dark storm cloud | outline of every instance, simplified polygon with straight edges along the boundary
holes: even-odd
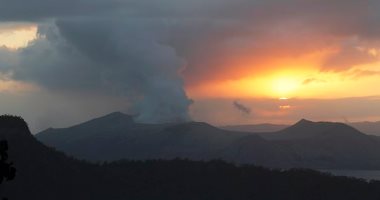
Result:
[[[59,0],[32,0],[28,1],[20,0],[0,0],[0,21],[37,21],[49,18],[65,17],[70,16],[83,16],[98,15],[117,10],[120,6],[124,4],[117,0],[80,0],[82,1],[74,0],[67,0],[63,1]]]
[[[2,47],[0,45],[0,72],[2,72],[9,71],[9,70],[12,66],[15,61],[16,57],[15,59],[16,55],[12,52],[7,49],[8,48]]]

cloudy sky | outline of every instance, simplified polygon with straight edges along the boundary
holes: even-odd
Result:
[[[135,115],[137,121],[152,123],[195,120],[208,122],[217,125],[271,122],[276,123],[292,123],[302,118],[314,120],[349,121],[380,120],[380,1],[374,0],[184,0],[14,0],[0,0],[0,112],[21,115],[26,119],[34,132],[50,127],[63,127],[114,111],[121,111]]]

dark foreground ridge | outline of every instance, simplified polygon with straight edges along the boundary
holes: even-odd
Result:
[[[40,200],[95,200],[99,199],[116,200],[129,199],[150,200],[154,199],[171,200],[214,200],[221,199],[242,200],[255,199],[276,200],[280,199],[285,200],[337,200],[341,199],[348,200],[380,200],[380,182],[368,182],[353,178],[337,177],[310,170],[293,169],[285,171],[271,170],[249,165],[237,166],[216,160],[207,162],[199,161],[192,161],[176,159],[168,161],[159,160],[143,161],[121,161],[98,164],[91,164],[68,157],[61,153],[40,143],[30,134],[26,124],[21,118],[9,117],[0,117],[0,139],[6,139],[9,143],[9,159],[14,162],[17,169],[16,179],[11,182],[1,185],[1,192],[11,200],[31,199]]]

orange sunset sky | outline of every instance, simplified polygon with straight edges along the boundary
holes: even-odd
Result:
[[[274,47],[273,51],[263,52],[258,56],[254,53],[250,54],[248,48],[243,53],[221,58],[217,63],[212,63],[222,69],[212,76],[200,75],[201,80],[197,80],[200,76],[192,77],[190,73],[186,78],[187,72],[185,68],[186,91],[190,96],[198,99],[213,98],[284,98],[288,99],[295,98],[307,98],[330,99],[353,97],[364,97],[380,95],[380,90],[376,89],[380,86],[380,51],[375,44],[366,44],[367,46],[360,44],[358,38],[352,37],[350,47],[341,46],[342,39],[336,39],[335,43],[309,50],[305,47],[304,52],[294,55],[289,51],[295,51],[292,46],[280,47]],[[0,45],[15,51],[20,48],[24,48],[37,37],[37,24],[3,24],[0,28]],[[351,48],[340,62],[349,69],[335,69],[328,69],[325,65],[326,60],[347,50],[343,48]],[[0,91],[6,91],[30,89],[30,86],[8,80],[2,80]],[[356,58],[357,54],[362,58]]]
[[[302,118],[320,121],[349,121],[380,120],[380,41],[379,4],[375,1],[304,1],[290,0],[274,3],[260,1],[256,4],[240,1],[236,4],[223,1],[218,8],[196,1],[192,3],[179,3],[164,12],[145,16],[137,11],[130,15],[134,19],[151,19],[146,25],[136,26],[135,30],[155,33],[169,55],[176,54],[181,64],[175,71],[180,79],[179,83],[188,97],[193,102],[189,106],[189,115],[193,120],[206,121],[215,125],[261,123],[265,122],[278,123],[292,123]],[[36,16],[37,20],[4,18],[0,24],[0,64],[9,68],[2,71],[0,81],[0,105],[4,112],[20,114],[31,120],[32,126],[37,130],[52,126],[63,126],[118,109],[128,112],[131,100],[130,96],[99,94],[92,89],[77,91],[61,84],[52,86],[39,79],[44,75],[27,72],[19,73],[19,64],[25,55],[30,57],[27,62],[36,62],[29,53],[42,46],[49,49],[43,41],[53,43],[49,32],[40,31],[54,29],[45,27],[57,27],[57,35],[78,51],[90,57],[94,55],[88,49],[75,44],[76,37],[69,35],[76,32],[81,33],[78,28],[67,30],[73,24],[85,21],[93,15],[87,13],[79,15],[71,14],[60,19],[63,14],[55,16]],[[119,27],[134,25],[134,21],[123,24],[104,23],[105,29],[112,31],[121,29],[119,42],[134,34]],[[59,117],[78,116],[61,122],[50,116],[57,111]],[[36,112],[38,106],[44,107],[41,115],[35,118],[27,112]],[[39,103],[41,97],[60,103],[56,105]],[[83,98],[83,94],[91,95],[94,102],[88,105]],[[35,102],[36,108],[26,108],[27,101]],[[246,108],[250,112],[245,112],[237,108],[234,102]],[[209,13],[203,11],[199,5],[208,8]],[[104,46],[107,51],[113,51],[112,47]],[[149,8],[140,5],[136,10]],[[94,30],[85,34],[91,35],[98,31]],[[141,50],[132,46],[132,52]],[[76,71],[81,74],[81,68],[77,66]],[[170,11],[179,9],[182,14]],[[101,71],[102,76],[108,73]],[[101,79],[103,83],[110,83]],[[111,106],[104,106],[111,102]]]

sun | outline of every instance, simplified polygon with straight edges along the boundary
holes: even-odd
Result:
[[[278,77],[280,78],[275,78],[272,82],[272,88],[273,92],[278,98],[285,99],[290,98],[290,96],[294,95],[299,86],[299,81],[293,78],[289,77]]]

